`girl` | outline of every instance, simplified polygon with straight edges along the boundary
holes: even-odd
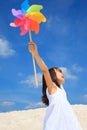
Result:
[[[44,121],[43,130],[82,130],[82,129],[73,111],[71,106],[68,101],[67,98],[65,90],[64,90],[62,85],[64,82],[64,75],[60,69],[56,67],[52,68],[48,70],[48,68],[39,55],[36,44],[32,41],[29,44],[29,50],[33,55],[35,58],[38,65],[42,71],[43,73],[43,86],[42,91],[43,95],[42,98],[43,103],[44,103],[48,106],[46,112],[45,118]]]

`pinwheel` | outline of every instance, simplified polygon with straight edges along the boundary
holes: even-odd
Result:
[[[12,9],[12,13],[14,17],[15,15],[16,19],[12,22],[11,21],[10,26],[13,27],[20,27],[21,33],[20,31],[20,35],[24,35],[29,32],[30,41],[32,41],[31,31],[33,31],[37,34],[39,33],[40,27],[40,23],[42,22],[46,22],[46,18],[40,11],[44,8],[42,7],[44,6],[35,4],[30,6],[28,3],[28,0],[26,0],[21,4],[21,8],[20,10]],[[34,69],[35,78],[36,82],[36,86],[38,86],[38,83],[36,73],[36,68],[34,58],[34,57],[32,54]]]
[[[40,23],[42,22],[46,22],[46,20],[45,16],[39,11],[44,8],[43,7],[42,5],[33,5],[29,6],[28,1],[29,0],[25,0],[21,5],[21,10],[12,9],[12,13],[14,17],[15,15],[16,19],[15,18],[14,22],[10,23],[10,26],[15,27],[20,27],[21,32],[20,35],[24,35],[25,34],[29,31],[33,31],[37,34],[38,34],[40,27]]]

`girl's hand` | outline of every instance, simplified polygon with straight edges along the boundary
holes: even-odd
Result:
[[[37,53],[38,53],[36,44],[32,41],[30,41],[28,48],[31,53],[32,53],[35,57]]]

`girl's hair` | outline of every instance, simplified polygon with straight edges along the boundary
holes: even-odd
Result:
[[[43,93],[42,97],[42,101],[47,107],[49,105],[49,101],[47,97],[46,92],[47,87],[46,82],[43,74],[42,79],[42,95]],[[55,70],[57,70],[61,72],[62,72],[62,70],[56,67],[52,67],[54,68],[49,69],[49,72],[52,80],[59,88],[60,86],[58,83],[58,78],[57,78]]]

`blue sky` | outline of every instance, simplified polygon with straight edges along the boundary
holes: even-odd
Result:
[[[34,34],[32,31],[32,36],[35,43],[37,44],[40,55],[45,62],[49,68],[55,66],[61,67],[65,75],[65,80],[64,87],[67,92],[68,98],[71,104],[87,104],[87,9],[86,4],[87,6],[87,0],[57,0],[53,1],[47,0],[29,0],[30,5],[35,4],[40,4],[44,7],[41,12],[45,15],[47,19],[47,23],[40,23],[40,30],[39,34]],[[41,102],[41,77],[42,73],[36,63],[37,74],[39,83],[39,87],[37,89],[35,85],[34,73],[31,54],[28,51],[28,46],[29,38],[28,34],[24,35],[25,36],[20,36],[20,28],[11,28],[8,24],[15,19],[12,15],[11,10],[12,8],[19,9],[21,4],[24,0],[7,0],[9,1],[2,0],[0,3],[0,112],[3,112],[15,110],[22,110],[31,108],[42,107],[43,105]]]

